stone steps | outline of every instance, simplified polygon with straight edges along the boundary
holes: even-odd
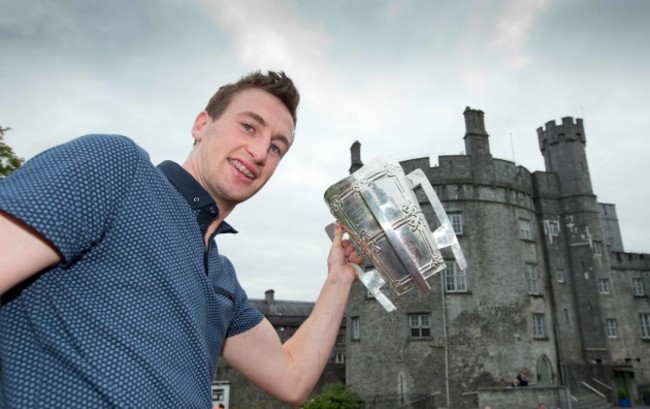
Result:
[[[612,403],[595,394],[591,393],[580,393],[573,396],[577,399],[577,403],[574,399],[573,404],[573,409],[612,409],[617,407]]]

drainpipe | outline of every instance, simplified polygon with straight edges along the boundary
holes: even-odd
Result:
[[[440,277],[441,287],[441,299],[442,321],[443,343],[444,351],[445,373],[445,383],[446,403],[446,407],[449,408],[451,407],[450,399],[449,378],[449,361],[448,346],[447,337],[446,318],[445,285],[443,271],[439,273]]]
[[[566,404],[569,409],[573,409],[573,403],[571,398],[571,394],[570,383],[566,377],[565,368],[562,345],[561,340],[561,336],[559,330],[559,326],[556,319],[556,322],[554,327],[555,331],[556,345],[558,352],[560,374],[564,388]]]

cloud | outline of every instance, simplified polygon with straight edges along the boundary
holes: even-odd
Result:
[[[509,0],[501,13],[496,17],[495,24],[495,32],[493,37],[487,47],[487,52],[496,52],[504,55],[504,65],[506,69],[515,69],[522,68],[525,64],[524,48],[528,34],[536,18],[545,8],[547,4],[547,0]]]
[[[463,82],[471,92],[485,92],[505,78],[509,78],[513,71],[521,71],[527,64],[527,40],[536,20],[545,9],[547,4],[547,0],[508,0],[505,5],[495,16],[484,2],[475,4],[466,12],[464,30],[460,44],[460,55],[463,74]]]
[[[317,24],[304,20],[287,2],[278,0],[258,1],[249,0],[237,1],[219,0],[215,1],[203,0],[201,4],[224,31],[231,36],[234,51],[240,63],[246,66],[256,68],[260,67],[279,68],[304,72],[313,70],[315,76],[321,72],[320,66],[323,61],[322,50],[327,46],[328,40]]]
[[[386,18],[390,20],[399,20],[399,18],[403,16],[404,13],[412,4],[411,0],[395,0],[390,2],[386,5],[385,12]]]

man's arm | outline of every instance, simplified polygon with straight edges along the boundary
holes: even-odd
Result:
[[[265,319],[251,330],[226,339],[222,354],[224,359],[234,368],[260,387],[275,397],[292,405],[299,405],[303,403],[318,380],[330,356],[343,317],[351,286],[356,277],[356,272],[350,262],[361,262],[348,241],[342,239],[343,228],[337,223],[335,230],[334,239],[328,258],[328,276],[312,312],[291,339],[283,345],[269,321]]]
[[[0,212],[0,295],[15,285],[42,270],[59,262],[61,258],[55,249],[43,238],[36,232],[28,226],[4,213]]]

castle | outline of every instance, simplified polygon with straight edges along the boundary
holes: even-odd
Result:
[[[463,273],[451,259],[428,294],[415,291],[396,299],[397,311],[387,314],[359,285],[353,290],[346,314],[349,341],[346,356],[346,379],[349,387],[368,400],[379,394],[440,394],[439,404],[455,408],[476,408],[485,405],[500,406],[499,388],[510,384],[518,373],[526,374],[531,385],[551,387],[544,398],[562,407],[567,395],[592,388],[613,400],[618,389],[626,391],[635,401],[641,398],[641,390],[650,386],[650,303],[647,290],[650,283],[650,254],[624,253],[614,205],[598,203],[592,188],[585,150],[586,138],[582,120],[565,117],[560,125],[552,121],[536,131],[547,171],[532,172],[509,161],[492,158],[483,111],[467,108],[465,112],[465,155],[439,156],[437,166],[430,166],[428,157],[401,161],[406,174],[417,168],[424,171],[449,215],[468,262],[468,269]],[[352,173],[362,165],[359,142],[352,145]],[[420,201],[432,229],[437,226],[430,204]]]

